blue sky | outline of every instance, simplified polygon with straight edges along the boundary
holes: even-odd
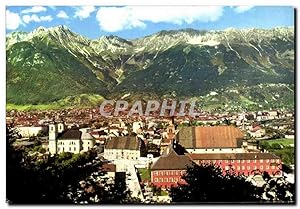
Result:
[[[237,28],[272,28],[278,26],[294,26],[294,7],[280,7],[272,6],[268,7],[262,6],[255,7],[247,6],[233,6],[229,7],[215,6],[121,6],[117,7],[113,6],[100,7],[88,6],[79,7],[73,6],[59,6],[55,7],[51,6],[40,6],[12,7],[6,7],[6,29],[7,33],[14,31],[24,31],[29,32],[40,26],[49,27],[60,25],[65,25],[75,32],[92,39],[96,39],[103,35],[116,35],[127,39],[131,39],[141,37],[155,33],[162,30],[168,30],[190,28],[205,30],[222,30],[230,27]]]

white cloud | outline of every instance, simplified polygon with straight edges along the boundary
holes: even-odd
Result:
[[[22,22],[22,21],[18,13],[11,12],[8,10],[6,10],[6,28],[10,30],[14,30],[18,28]]]
[[[48,15],[49,16],[40,16],[40,17],[35,14],[31,15],[25,15],[22,17],[23,21],[27,24],[31,22],[38,22],[47,21],[49,22],[53,20],[52,16]]]
[[[92,13],[97,9],[93,6],[83,6],[75,9],[78,11],[76,11],[74,17],[76,17],[74,18],[79,17],[79,19],[84,19],[89,17],[91,13]]]
[[[46,15],[48,16],[41,16],[40,19],[42,21],[46,21],[51,22],[53,19],[51,15]]]
[[[20,12],[23,14],[34,13],[38,13],[47,11],[47,8],[42,6],[34,6],[28,9],[26,9]]]
[[[219,6],[203,6],[199,7],[195,6],[144,6],[127,6],[125,7],[101,7],[98,11],[96,17],[98,22],[101,29],[110,32],[114,32],[126,29],[136,28],[140,27],[141,28],[146,27],[146,23],[147,21],[155,23],[161,22],[174,24],[181,25],[185,23],[190,24],[197,21],[202,22],[212,22],[218,20],[222,16],[223,12],[223,7]]]
[[[238,6],[234,8],[234,11],[237,13],[242,13],[247,11],[253,8],[255,6]]]
[[[69,17],[65,11],[61,10],[60,10],[58,14],[57,13],[56,17],[64,19],[68,19]]]

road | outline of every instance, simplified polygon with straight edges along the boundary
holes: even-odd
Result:
[[[140,185],[136,171],[135,166],[135,162],[131,160],[114,160],[113,163],[116,164],[116,171],[119,172],[126,172],[126,184],[132,193],[132,197],[137,197],[144,201],[144,199]]]

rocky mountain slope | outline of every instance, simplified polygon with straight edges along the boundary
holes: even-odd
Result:
[[[227,29],[223,31],[200,31],[191,29],[172,31],[162,31],[153,35],[133,40],[127,40],[114,36],[103,36],[96,40],[90,40],[73,32],[64,25],[48,29],[40,27],[30,33],[14,32],[6,36],[7,74],[7,102],[14,104],[40,104],[58,101],[69,96],[75,96],[83,94],[96,94],[108,98],[119,98],[127,94],[137,97],[162,97],[176,97],[183,98],[200,97],[221,89],[255,87],[259,84],[284,84],[293,90],[294,78],[294,28],[254,29]],[[288,91],[292,98],[294,92]],[[264,101],[257,101],[257,104]]]

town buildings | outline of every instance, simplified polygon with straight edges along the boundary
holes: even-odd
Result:
[[[176,141],[181,145],[190,153],[241,153],[248,151],[242,146],[244,139],[244,134],[239,128],[232,126],[208,126],[206,127],[199,126],[195,127],[182,127],[179,131],[175,138]]]
[[[272,176],[282,176],[282,163],[281,159],[277,156],[273,154],[269,153],[221,153],[197,154],[193,153],[188,155],[197,165],[204,164],[212,164],[221,168],[224,174],[228,171],[233,171],[238,175],[251,176],[255,174],[261,174],[264,172],[266,172]]]
[[[131,136],[128,136],[124,137],[115,137],[110,139],[105,146],[104,153],[104,158],[111,160],[125,159],[138,160],[138,158],[142,156],[145,152],[145,145],[143,141],[139,138],[137,136],[129,137]]]
[[[170,145],[170,146],[166,148],[165,153],[152,165],[151,170],[151,181],[154,185],[158,187],[169,188],[172,186],[176,186],[178,182],[184,184],[185,182],[182,178],[186,171],[187,166],[191,166],[192,165],[192,161],[191,160],[188,156],[184,155],[178,155],[175,150],[174,150],[172,145]]]
[[[78,128],[66,129],[65,131],[65,127],[63,123],[55,123],[49,125],[49,143],[48,147],[51,154],[55,154],[64,152],[79,153],[82,151],[87,151],[92,148],[95,144],[95,139],[88,133],[83,130],[81,132]]]

